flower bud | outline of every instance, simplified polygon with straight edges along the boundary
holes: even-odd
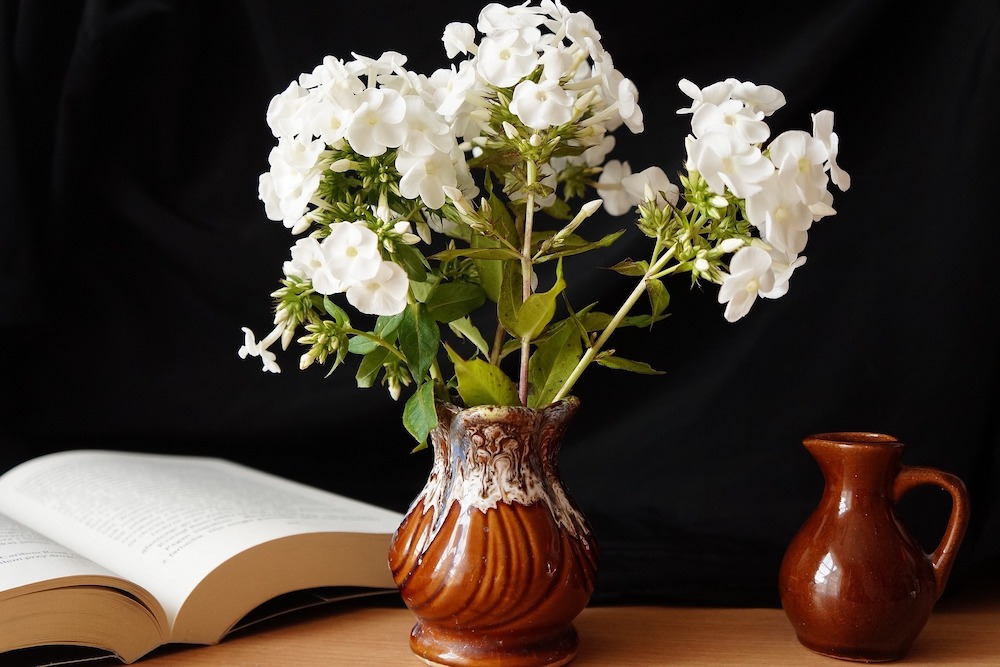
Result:
[[[293,327],[284,328],[281,334],[281,346],[283,350],[287,350],[293,339],[295,331]]]
[[[352,161],[346,158],[342,158],[333,162],[330,166],[330,170],[336,173],[342,173],[347,171],[351,169],[354,165]]]
[[[581,213],[588,217],[592,215],[603,205],[603,199],[595,199],[588,202],[581,207]]]
[[[744,245],[744,240],[740,238],[729,238],[723,240],[719,245],[719,246],[723,253],[732,253]]]

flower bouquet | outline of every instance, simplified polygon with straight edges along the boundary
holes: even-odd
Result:
[[[437,423],[436,400],[461,405],[521,405],[538,409],[566,397],[590,364],[640,373],[658,372],[646,363],[622,357],[606,343],[620,327],[650,327],[665,317],[670,295],[664,279],[676,274],[719,285],[718,299],[729,322],[745,316],[758,297],[775,298],[785,294],[791,274],[805,262],[804,250],[812,223],[835,213],[829,183],[847,190],[850,176],[837,165],[838,143],[830,110],[812,114],[812,131],[790,130],[773,137],[766,119],[786,101],[775,87],[728,79],[703,88],[683,78],[678,87],[691,101],[677,112],[692,117],[684,162],[674,181],[657,165],[633,173],[629,162],[611,158],[615,131],[643,132],[636,85],[617,69],[590,17],[553,0],[509,6],[488,4],[475,25],[453,22],[444,29],[443,44],[451,63],[427,75],[408,70],[404,54],[329,56],[272,99],[265,118],[277,141],[258,183],[267,218],[285,225],[294,237],[275,298],[273,328],[260,339],[247,327],[239,355],[260,357],[265,371],[280,372],[274,347],[302,346],[298,366],[327,365],[330,373],[352,360],[358,387],[385,386],[395,400],[408,388],[401,419],[420,447]],[[626,232],[648,237],[648,255],[641,259],[623,258],[609,269],[635,285],[621,304],[570,303],[564,259],[611,246]],[[632,214],[634,225],[612,228],[610,218]]]

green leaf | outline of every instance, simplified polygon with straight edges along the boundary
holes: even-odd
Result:
[[[479,258],[472,258],[478,274],[479,282],[488,298],[495,303],[498,300],[502,281],[504,261]],[[472,237],[472,246],[477,249],[484,248],[494,248],[499,247],[499,240],[477,234]]]
[[[651,306],[651,317],[655,320],[662,319],[661,316],[668,307],[670,300],[670,295],[662,281],[658,279],[647,279],[645,282],[645,288],[650,300]]]
[[[485,260],[507,260],[511,259],[520,260],[520,254],[508,248],[499,246],[494,248],[489,247],[469,248],[453,248],[440,251],[431,255],[431,259],[443,261],[463,257]]]
[[[528,406],[536,408],[543,407],[551,402],[582,356],[582,344],[575,325],[568,320],[563,320],[554,330],[552,334],[539,343],[529,362],[529,378],[531,391],[529,395]]]
[[[547,253],[536,260],[539,263],[554,259],[584,253],[596,249],[608,247],[624,234],[624,230],[619,230],[603,237],[599,240],[594,242],[585,242],[581,244],[573,244],[568,242],[564,245],[553,251]]]
[[[483,355],[485,357],[489,357],[489,345],[484,338],[478,328],[474,325],[469,317],[463,317],[454,320],[448,323],[451,329],[461,336],[471,341]]]
[[[426,446],[427,437],[437,425],[437,418],[434,401],[434,382],[426,381],[421,384],[410,398],[405,403],[402,417],[404,426],[411,435],[418,443],[417,449],[421,449]]]
[[[396,339],[396,332],[404,314],[400,313],[392,316],[379,316],[371,334],[379,338],[389,344],[393,344]],[[354,354],[367,354],[379,346],[378,342],[366,336],[356,335],[350,339],[348,346],[348,351]]]
[[[526,338],[533,339],[539,336],[555,314],[557,297],[567,286],[560,269],[557,273],[557,280],[551,289],[547,292],[531,294],[521,306],[512,325],[512,333],[519,338]]]
[[[340,327],[349,326],[350,323],[349,317],[346,311],[334,303],[329,297],[324,295],[323,300],[324,309],[334,320]]]
[[[425,302],[430,294],[440,281],[440,276],[429,274],[424,281],[417,282],[411,280],[409,284],[410,292],[417,301],[421,302]]]
[[[595,362],[602,366],[613,369],[624,370],[640,374],[653,375],[663,374],[664,372],[652,368],[648,363],[630,360],[611,355],[598,355]]]
[[[483,304],[487,298],[483,288],[474,283],[462,281],[439,284],[427,297],[426,304],[428,314],[434,319],[440,322],[449,322],[467,315]]]
[[[405,271],[410,280],[418,282],[425,280],[427,274],[424,257],[415,247],[400,243],[395,243],[392,255],[393,260],[401,266]]]
[[[481,405],[518,405],[519,401],[517,388],[510,379],[500,368],[480,359],[464,360],[450,348],[446,346],[448,354],[454,365],[457,382],[456,389],[466,407]]]
[[[412,303],[404,309],[398,332],[400,348],[407,360],[411,375],[416,382],[421,382],[428,372],[436,356],[440,339],[440,331],[436,322],[428,314],[424,304]]]
[[[370,388],[375,382],[379,372],[382,368],[385,361],[389,354],[389,349],[378,345],[374,350],[364,355],[356,373],[357,386],[360,388]]]
[[[522,289],[520,262],[504,262],[501,285],[497,302],[497,309],[499,321],[507,331],[513,333],[517,319],[517,315],[522,303]]]
[[[649,267],[648,261],[644,260],[636,261],[630,259],[626,259],[609,268],[618,273],[626,276],[637,277],[643,276]]]
[[[367,337],[367,336],[356,335],[351,337],[348,344],[348,351],[354,354],[365,355],[379,347],[378,342]]]

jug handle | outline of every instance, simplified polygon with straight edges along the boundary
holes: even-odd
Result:
[[[947,526],[938,546],[928,557],[933,568],[936,584],[936,596],[940,597],[943,592],[969,521],[969,496],[964,483],[959,477],[934,468],[902,465],[893,485],[893,499],[898,502],[905,493],[920,485],[933,485],[941,487],[951,495],[952,507]]]

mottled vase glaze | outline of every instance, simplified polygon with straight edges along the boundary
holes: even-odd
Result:
[[[925,625],[946,584],[968,522],[969,502],[965,486],[958,477],[932,468],[901,466],[900,460],[904,445],[892,436],[877,433],[843,432],[812,435],[802,441],[825,475],[825,489],[817,507],[788,546],[780,568],[779,581],[781,603],[801,643],[817,653],[844,660],[875,663],[903,658]],[[894,506],[905,493],[919,485],[937,485],[951,494],[952,510],[941,541],[933,553],[927,554],[898,519]]]
[[[564,432],[579,403],[572,397],[539,410],[520,407],[484,406],[462,409],[446,404],[438,404],[438,425],[431,437],[435,456],[429,478],[393,537],[388,562],[404,601],[417,618],[409,639],[412,651],[430,665],[494,667],[529,667],[563,665],[573,659],[579,642],[573,621],[591,599],[597,568],[597,549],[589,525],[566,491],[559,475],[557,459]]]

